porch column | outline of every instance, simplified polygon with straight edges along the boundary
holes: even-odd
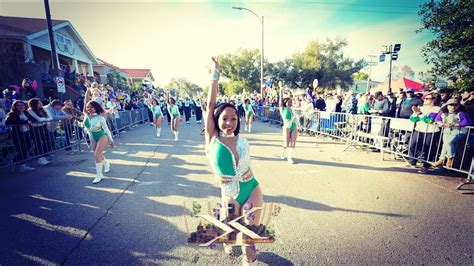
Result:
[[[77,59],[72,59],[73,67],[76,72],[77,73],[81,72],[79,70]]]
[[[94,76],[93,65],[91,64],[87,64],[88,68],[88,71],[91,77],[92,76],[93,77]]]
[[[23,43],[24,58],[24,62],[27,63],[34,63],[34,58],[32,49],[31,44],[27,43]]]

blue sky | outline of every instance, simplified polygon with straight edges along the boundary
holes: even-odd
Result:
[[[293,53],[303,51],[309,41],[339,37],[347,39],[348,45],[345,50],[347,56],[356,59],[366,58],[371,52],[378,57],[383,45],[402,43],[402,48],[398,60],[393,62],[395,66],[409,65],[417,73],[428,68],[420,54],[420,48],[433,37],[428,33],[418,34],[414,33],[421,25],[417,14],[418,6],[425,1],[366,1],[316,1],[254,2],[246,1],[167,2],[153,1],[137,2],[115,1],[74,1],[70,0],[56,1],[50,0],[52,18],[69,20],[80,34],[97,57],[124,68],[151,68],[158,84],[163,87],[173,77],[185,77],[202,86],[206,85],[208,80],[206,68],[211,55],[234,52],[240,47],[251,49],[259,49],[261,45],[261,29],[258,21],[252,13],[232,9],[232,5],[249,8],[259,15],[265,17],[265,57],[272,63],[289,56]],[[44,17],[43,0],[2,0],[1,16]],[[378,64],[372,68],[373,79],[383,81],[388,73],[388,62]]]

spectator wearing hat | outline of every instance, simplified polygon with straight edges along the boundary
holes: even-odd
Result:
[[[56,137],[55,133],[57,128],[59,127],[59,122],[62,120],[68,120],[73,118],[72,115],[69,115],[65,113],[62,109],[64,105],[60,100],[53,100],[50,104],[45,106],[44,109],[49,113],[52,118],[52,120],[47,123],[47,127],[51,142],[54,145]]]
[[[388,100],[383,94],[381,91],[377,91],[374,95],[375,102],[373,104],[372,113],[382,116],[389,116],[390,110],[390,104]]]
[[[411,118],[409,117],[413,114],[413,110],[412,108],[413,106],[418,107],[422,105],[423,105],[423,101],[420,97],[416,96],[415,95],[414,91],[412,88],[408,88],[407,91],[407,98],[408,99],[404,100],[408,102],[404,105],[403,102],[401,107],[400,114],[400,118]]]
[[[447,160],[446,165],[448,168],[452,168],[454,160],[456,150],[456,146],[457,142],[460,138],[464,137],[467,132],[466,126],[472,125],[472,122],[468,114],[462,111],[462,107],[457,99],[449,99],[442,107],[435,120],[439,127],[443,128],[443,144],[439,160],[434,163],[432,167],[438,167],[443,165],[446,159]]]
[[[71,100],[67,100],[64,102],[64,106],[62,109],[65,113],[71,117],[71,119],[66,119],[62,121],[62,128],[64,129],[66,138],[66,146],[67,146],[66,150],[71,150],[70,144],[70,140],[73,134],[73,132],[76,132],[78,140],[82,138],[82,129],[77,126],[76,121],[76,120],[82,122],[84,118],[84,117],[83,113],[79,110],[75,108],[74,109],[73,103]]]

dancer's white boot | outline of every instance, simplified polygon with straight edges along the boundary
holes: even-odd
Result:
[[[93,179],[93,184],[99,183],[103,178],[103,174],[102,170],[103,164],[102,162],[100,163],[96,163],[96,176],[94,180]]]
[[[105,158],[103,161],[104,173],[106,173],[110,172],[110,164]]]
[[[159,137],[161,136],[161,128],[156,128],[156,136]]]
[[[280,157],[283,161],[285,158],[285,152],[286,148],[282,146],[281,148]]]
[[[294,164],[293,157],[294,148],[288,148],[288,150],[287,161],[292,164]]]

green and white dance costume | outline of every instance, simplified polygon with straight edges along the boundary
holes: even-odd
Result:
[[[170,114],[172,121],[173,121],[179,117],[180,117],[179,109],[177,105],[176,104],[170,105],[172,104],[168,104],[167,109],[169,114]],[[176,128],[176,131],[173,131],[173,132],[175,136],[175,141],[177,141],[178,140],[179,132]]]
[[[282,110],[281,115],[283,122],[283,130],[285,130],[289,129],[290,138],[296,129],[297,125],[296,123],[294,114],[293,114],[291,109],[285,106]],[[287,158],[289,162],[293,163],[293,160],[292,160],[294,148],[292,147],[288,147],[288,154]],[[285,157],[285,147],[282,147],[280,156],[283,160]]]
[[[154,119],[160,119],[158,118],[163,117],[163,114],[160,105],[152,105],[151,103],[147,102],[147,105],[151,111]],[[160,137],[161,133],[161,128],[157,127],[156,130],[157,130],[156,135],[158,137]]]
[[[251,132],[251,124],[247,125],[247,121],[248,117],[249,117],[254,115],[254,111],[252,106],[250,105],[252,104],[243,104],[243,108],[245,112],[245,119],[246,117],[245,126],[245,131]]]
[[[249,145],[248,140],[240,137],[237,140],[236,147],[239,158],[238,164],[236,166],[236,161],[233,153],[230,148],[220,141],[218,137],[215,137],[211,142],[208,149],[207,154],[209,160],[212,168],[218,178],[222,177],[231,179],[231,181],[221,185],[222,194],[229,196],[236,200],[241,207],[249,198],[254,189],[259,185],[258,181],[254,178],[250,169],[250,164]]]
[[[92,117],[86,116],[83,123],[91,140],[92,138],[96,142],[98,142],[102,136],[108,136],[109,142],[113,142],[112,135],[107,125],[106,119],[100,115],[95,115]],[[103,161],[99,163],[96,162],[96,176],[93,183],[97,183],[101,181],[103,177],[102,168],[106,173],[110,171],[110,164],[105,157]]]

